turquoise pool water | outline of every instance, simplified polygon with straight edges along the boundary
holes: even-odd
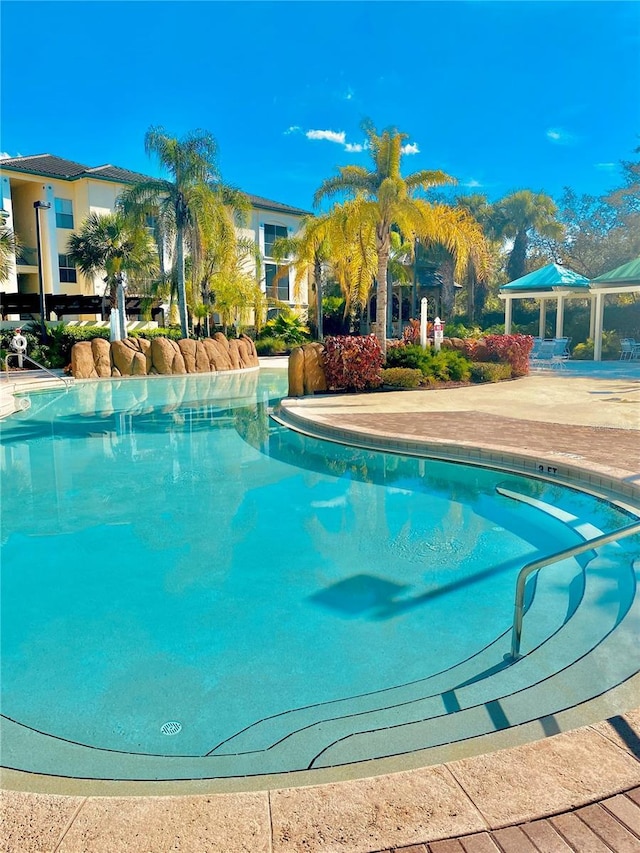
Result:
[[[36,772],[109,778],[186,778],[300,770],[325,748],[317,739],[319,721],[326,717],[346,717],[425,698],[410,691],[496,646],[494,654],[478,663],[479,672],[502,662],[502,641],[511,624],[515,575],[526,561],[580,542],[585,530],[609,531],[630,523],[626,512],[579,492],[548,483],[480,468],[360,450],[312,440],[280,428],[268,418],[268,409],[287,391],[284,371],[264,371],[232,377],[188,377],[79,384],[70,391],[32,394],[28,409],[0,423],[2,474],[2,714],[8,735],[3,752],[5,765]],[[545,601],[539,644],[572,616],[584,595],[584,566],[572,561],[540,583],[536,596]],[[617,547],[622,560],[601,591],[610,600],[614,588],[628,602],[635,592],[631,544]],[[290,735],[311,726],[316,741],[299,744]],[[121,771],[98,767],[106,753],[117,754]],[[380,747],[356,750],[354,760],[385,754]],[[453,687],[476,677],[472,670],[455,678]],[[150,756],[149,770],[143,759],[128,766],[129,756]],[[179,758],[182,764],[160,763],[156,757]],[[214,770],[204,759],[225,756]],[[282,737],[288,748],[275,758]],[[59,752],[72,744],[76,753]]]

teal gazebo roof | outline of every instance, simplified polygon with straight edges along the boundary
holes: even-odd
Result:
[[[587,278],[560,264],[553,263],[532,272],[501,287],[499,291],[536,291],[551,290],[555,288],[578,288],[588,290],[589,282]]]
[[[637,258],[606,273],[592,280],[592,284],[601,285],[629,285],[640,284],[640,258]]]

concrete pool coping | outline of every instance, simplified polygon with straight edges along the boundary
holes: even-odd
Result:
[[[640,786],[640,708],[615,717],[528,743],[530,732],[509,730],[490,743],[477,744],[493,751],[418,768],[388,766],[389,774],[301,787],[279,787],[220,794],[212,783],[147,783],[149,796],[128,796],[121,784],[60,795],[60,780],[5,771],[3,775],[3,837],[6,851],[75,853],[81,851],[225,851],[320,852],[366,853],[479,833],[561,813]],[[562,463],[586,483],[591,476],[593,491],[613,491],[637,507],[640,383],[635,378],[611,380],[548,374],[490,386],[446,390],[318,397],[284,401],[283,411],[327,432],[332,428],[358,434],[363,441],[396,441],[396,451],[416,447],[416,442],[433,442],[443,453],[462,448],[473,461],[502,465],[506,458],[535,462],[543,451],[557,469]],[[640,694],[639,678],[627,683],[627,702]],[[605,700],[592,709],[601,720],[607,716]],[[557,442],[570,441],[571,451],[557,450]],[[506,441],[515,431],[517,452]],[[472,433],[473,417],[482,439]],[[383,772],[383,764],[376,764],[371,773]]]

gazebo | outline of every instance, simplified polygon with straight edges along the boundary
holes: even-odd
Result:
[[[558,263],[551,263],[501,287],[498,295],[505,301],[505,333],[510,335],[512,323],[512,304],[514,299],[535,299],[540,301],[539,326],[539,337],[545,338],[546,314],[547,301],[557,299],[556,324],[555,337],[563,337],[564,311],[565,299],[573,297],[589,298],[589,279]],[[593,299],[591,310],[593,322]]]
[[[609,294],[632,293],[640,293],[640,257],[594,279],[590,283],[589,289],[592,295],[592,302],[595,301],[595,310],[591,311],[592,322],[590,335],[594,341],[594,361],[601,361],[604,308],[604,298]]]

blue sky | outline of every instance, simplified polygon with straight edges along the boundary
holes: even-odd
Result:
[[[391,124],[409,135],[410,153],[404,158],[403,172],[441,168],[458,179],[460,192],[484,192],[493,200],[522,187],[559,196],[567,184],[580,193],[601,194],[620,184],[619,160],[632,159],[640,137],[640,2],[606,2],[353,2],[290,2],[205,2],[39,2],[4,0],[2,7],[2,116],[0,150],[13,156],[48,152],[93,166],[110,163],[148,174],[158,174],[157,166],[144,154],[143,139],[149,125],[161,125],[173,136],[204,127],[218,139],[222,178],[246,191],[310,210],[314,189],[340,165],[369,163],[360,124],[367,117],[380,129]]]

